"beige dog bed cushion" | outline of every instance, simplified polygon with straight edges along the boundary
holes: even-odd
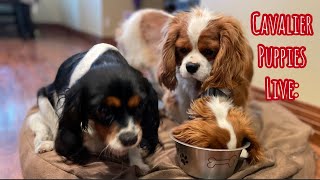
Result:
[[[274,178],[314,178],[315,172],[315,155],[308,142],[309,137],[312,133],[312,129],[283,107],[274,103],[251,102],[250,107],[262,145],[265,149],[267,157],[267,161],[253,166],[249,166],[244,162],[240,162],[239,167],[234,174],[229,178],[261,178],[265,179]],[[170,129],[177,125],[169,119],[163,116],[163,121],[160,127],[159,132],[160,141],[163,143],[163,147],[158,147],[155,154],[147,158],[146,161],[151,167],[151,171],[147,175],[142,175],[139,169],[135,166],[129,167],[126,160],[113,159],[108,157],[103,160],[93,157],[91,162],[84,166],[80,166],[72,164],[66,164],[62,157],[58,156],[55,151],[48,152],[43,154],[35,154],[33,143],[34,135],[25,122],[21,130],[20,139],[20,146],[19,148],[22,173],[25,178],[35,178],[39,179],[48,178],[59,178],[63,179],[84,178],[105,178],[109,179],[126,178],[134,179],[139,178],[154,178],[159,179],[166,178],[192,178],[183,172],[177,165],[175,158],[176,152],[174,143],[169,137],[168,133]],[[29,115],[37,111],[37,107],[29,111]]]

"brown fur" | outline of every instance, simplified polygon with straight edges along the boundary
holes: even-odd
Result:
[[[195,118],[195,119],[190,121],[186,121],[182,124],[177,127],[173,130],[173,134],[175,138],[185,143],[199,147],[217,149],[227,149],[226,141],[227,143],[230,139],[230,136],[227,130],[217,127],[217,123],[212,123],[212,120],[203,120],[199,118]]]
[[[168,17],[158,12],[149,12],[142,16],[140,24],[142,39],[145,40],[148,45],[153,45],[154,47],[152,48],[157,49],[156,44],[160,42],[161,40],[161,36],[158,35],[161,34],[161,28],[158,27],[163,27],[166,22],[168,19]]]
[[[164,84],[167,88],[171,90],[175,89],[175,88],[177,84],[177,80],[175,75],[176,67],[176,59],[175,52],[176,54],[176,49],[175,45],[181,29],[187,29],[187,25],[188,13],[183,12],[178,14],[177,14],[168,25],[167,30],[165,34],[162,51],[162,61],[159,67],[159,72],[158,74],[159,78],[159,82],[160,84]]]
[[[235,19],[231,17],[223,16],[216,20],[210,22],[207,28],[204,32],[216,34],[218,29],[218,35],[220,42],[220,48],[218,53],[214,61],[212,69],[209,78],[204,81],[202,85],[202,89],[203,91],[211,87],[222,88],[226,88],[231,90],[232,94],[232,98],[235,105],[244,107],[248,98],[248,92],[250,84],[252,79],[253,73],[253,53],[251,48],[246,38],[245,38],[239,22]]]
[[[109,106],[117,107],[117,108],[121,106],[121,102],[119,98],[112,96],[108,96],[110,97],[106,97],[105,102],[106,105]]]
[[[192,118],[192,120],[183,122],[184,123],[173,129],[173,133],[174,137],[183,142],[199,147],[217,149],[227,149],[227,143],[230,139],[230,135],[227,130],[219,127],[216,120],[215,115],[212,111],[207,104],[209,101],[210,97],[206,97],[195,100],[192,104],[188,112],[188,113]],[[262,147],[261,147],[255,132],[252,128],[251,120],[242,109],[243,108],[232,107],[228,113],[228,119],[231,123],[234,129],[237,139],[237,148],[241,147],[245,141],[249,141],[251,144],[249,148],[247,149],[249,154],[248,162],[251,164],[254,164],[263,160],[264,158]]]
[[[109,144],[110,141],[115,138],[116,135],[119,131],[119,127],[114,123],[112,123],[110,127],[108,127],[101,125],[97,123],[94,124],[96,130],[99,137],[105,144]]]
[[[130,98],[128,101],[128,107],[133,108],[138,106],[141,100],[139,96],[136,95],[131,97]]]
[[[251,143],[249,147],[250,148],[247,148],[249,155],[248,162],[249,160],[250,164],[254,164],[263,160],[264,158],[264,154],[261,146],[255,131],[254,131],[252,122],[250,118],[248,116],[242,109],[243,108],[233,108],[229,111],[228,115],[228,119],[231,123],[235,131],[237,138],[237,143],[238,141],[237,147],[238,147],[242,146],[241,142],[248,141]]]

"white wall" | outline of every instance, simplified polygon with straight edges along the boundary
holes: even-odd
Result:
[[[116,29],[124,19],[134,11],[134,7],[133,2],[132,0],[103,0],[103,35],[106,37],[112,37],[115,35],[115,31]]]
[[[61,23],[62,20],[61,15],[61,11],[60,6],[63,1],[64,0],[40,0],[38,6],[37,10],[33,15],[33,20],[38,23]]]
[[[103,36],[103,31],[102,27],[103,15],[102,11],[103,7],[102,0],[73,0],[78,2],[79,4],[79,12],[78,10],[79,16],[79,25],[77,28],[81,29],[85,32],[92,34],[94,34],[99,36]]]
[[[98,36],[103,36],[103,30],[102,24],[103,18],[102,10],[103,4],[102,0],[40,0],[39,3],[38,12],[33,14],[33,18],[36,23],[49,23],[62,24],[75,29],[91,34]]]
[[[255,74],[253,80],[253,85],[264,89],[264,82],[265,76],[269,76],[272,78],[291,78],[297,81],[301,85],[296,91],[301,95],[297,100],[318,106],[320,106],[320,93],[318,93],[320,86],[320,13],[319,9],[320,5],[320,1],[312,0],[297,1],[287,0],[240,0],[201,0],[201,7],[234,16],[242,22],[243,27],[255,53],[255,60],[254,64],[255,70]],[[313,24],[314,36],[255,36],[251,34],[250,25],[250,14],[255,11],[259,11],[262,13],[283,13],[294,14],[292,13],[303,14],[310,13],[313,17]],[[261,43],[267,46],[271,45],[278,46],[305,46],[307,49],[305,53],[307,57],[307,66],[303,69],[268,69],[264,68],[260,69],[257,66],[257,44]]]

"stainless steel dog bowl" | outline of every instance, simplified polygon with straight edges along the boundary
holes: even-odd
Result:
[[[176,142],[176,146],[177,154],[176,156],[178,164],[182,170],[191,176],[198,178],[209,179],[225,179],[229,177],[233,174],[240,156],[242,150],[247,148],[251,145],[248,141],[243,147],[235,149],[216,149],[202,148],[190,145],[180,141],[175,138],[170,131],[170,137]]]

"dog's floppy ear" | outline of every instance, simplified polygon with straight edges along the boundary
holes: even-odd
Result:
[[[182,21],[183,19],[186,15],[186,13],[180,13],[180,14],[173,18],[163,29],[164,33],[164,37],[162,40],[162,60],[159,66],[158,74],[159,82],[160,84],[164,84],[168,89],[173,90],[174,90],[177,84],[176,73],[176,54],[175,43],[179,35],[179,31],[180,31],[182,25],[184,25]]]
[[[255,164],[264,160],[265,159],[263,149],[260,144],[257,137],[255,132],[254,132],[252,128],[248,127],[243,127],[244,133],[244,141],[248,141],[250,142],[250,146],[247,149],[249,156],[247,160],[248,160],[249,164]]]
[[[250,142],[250,146],[246,149],[248,153],[248,156],[244,155],[247,159],[247,160],[250,164],[254,164],[258,162],[263,161],[265,158],[263,148],[260,143],[256,132],[255,129],[254,123],[251,118],[247,113],[248,112],[244,111],[242,107],[234,107],[232,108],[231,108],[228,114],[228,119],[232,124],[234,130],[235,130],[237,138],[237,146],[239,147],[243,146],[246,142]]]
[[[211,73],[207,80],[203,83],[202,88],[207,87],[220,87],[231,89],[240,85],[248,85],[251,81],[253,74],[253,51],[245,37],[239,22],[235,18],[226,16],[222,16],[217,19],[210,22],[208,26],[210,26],[219,30],[220,42],[220,48],[218,53],[214,61]]]
[[[77,83],[68,90],[65,95],[64,108],[60,117],[59,118],[59,123],[57,135],[55,142],[55,149],[58,154],[64,156],[68,159],[73,161],[73,162],[81,164],[86,162],[89,158],[89,154],[87,149],[83,145],[83,137],[82,130],[86,129],[88,125],[87,104],[86,99],[86,93],[79,83]]]
[[[151,87],[153,86],[149,85],[147,96],[143,105],[143,110],[142,119],[140,124],[142,129],[142,140],[140,146],[144,148],[145,146],[148,150],[149,154],[153,154],[156,148],[156,147],[159,142],[158,135],[158,130],[160,122],[159,112],[158,107],[158,97],[156,91]]]

